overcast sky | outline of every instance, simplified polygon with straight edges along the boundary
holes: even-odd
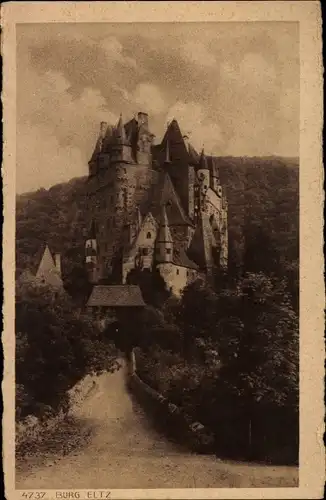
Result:
[[[299,156],[299,33],[297,23],[274,22],[264,23],[223,23],[128,24],[41,24],[19,25],[17,31],[17,189],[19,193],[53,185],[87,173],[87,164],[96,140],[101,119],[115,125],[121,111],[126,122],[140,110],[149,112],[150,126],[158,144],[169,120],[175,117],[196,148],[200,149],[204,146],[208,154],[242,156],[266,155]]]

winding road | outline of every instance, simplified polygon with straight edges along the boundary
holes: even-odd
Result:
[[[151,426],[142,410],[131,398],[125,387],[125,366],[114,374],[104,374],[96,378],[94,388],[79,408],[75,408],[75,416],[86,421],[93,430],[90,440],[81,448],[48,464],[32,465],[16,472],[16,489],[89,489],[100,488],[104,489],[125,488],[201,488],[216,487],[274,487],[297,486],[297,467],[278,467],[223,461],[211,456],[197,455],[180,449],[160,435]]]

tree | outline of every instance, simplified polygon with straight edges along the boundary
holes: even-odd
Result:
[[[214,331],[216,324],[216,315],[217,295],[213,289],[205,282],[200,280],[196,280],[185,287],[183,291],[179,310],[179,323],[183,333],[184,355],[189,356],[195,344],[195,339],[202,337],[206,338],[214,336]]]
[[[88,373],[116,369],[116,354],[113,346],[106,342],[95,326],[88,317],[74,313],[74,305],[66,293],[59,293],[48,286],[25,282],[18,285],[16,291],[16,377],[18,402],[22,405],[22,415],[30,413],[39,414],[42,410],[42,406],[47,405],[56,410],[67,403],[67,391]]]
[[[292,308],[286,289],[287,285],[285,281],[274,280],[261,273],[247,273],[239,284],[237,295],[230,298],[233,306],[219,309],[224,313],[217,322],[218,338],[218,350],[221,357],[222,368],[216,385],[217,391],[224,403],[234,413],[238,410],[242,422],[247,421],[248,450],[252,451],[252,441],[255,430],[254,421],[261,430],[255,434],[270,432],[262,423],[262,419],[270,424],[270,415],[277,414],[290,419],[294,424],[294,429],[297,429],[299,382],[299,352],[298,319]],[[279,429],[278,436],[274,436],[275,443],[281,436],[283,429]],[[292,433],[288,429],[288,437]],[[275,430],[275,425],[269,425]]]
[[[159,271],[155,267],[152,271],[148,269],[143,269],[133,268],[128,274],[126,279],[126,283],[129,284],[138,285],[140,288],[145,302],[148,304],[158,308],[161,308],[166,300],[170,297],[170,293],[167,289],[165,282]]]

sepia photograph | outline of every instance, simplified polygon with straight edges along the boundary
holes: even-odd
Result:
[[[32,491],[65,490],[52,498],[80,498],[72,490],[246,488],[299,488],[300,416],[301,321],[300,266],[302,168],[300,126],[300,23],[292,21],[156,22],[68,22],[29,22],[16,24],[15,140],[16,144],[14,284],[15,488],[28,498],[51,498],[27,495]]]

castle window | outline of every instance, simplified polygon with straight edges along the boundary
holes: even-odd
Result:
[[[176,274],[179,275],[179,269],[176,269]]]
[[[171,254],[171,249],[169,248],[167,248],[166,251],[167,254]]]
[[[142,255],[146,256],[149,255],[149,249],[147,248],[142,248]]]
[[[148,232],[146,237],[147,239],[151,239],[151,232]]]

